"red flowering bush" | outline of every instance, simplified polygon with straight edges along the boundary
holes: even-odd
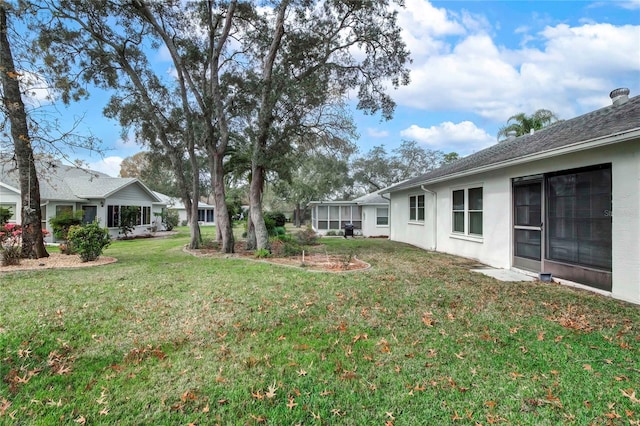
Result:
[[[1,266],[17,265],[20,263],[21,253],[21,242],[22,230],[19,224],[8,223],[0,228],[0,253],[2,256]]]
[[[0,254],[1,260],[0,265],[5,266],[16,265],[20,264],[22,252],[21,246],[22,242],[22,229],[20,225],[13,223],[5,223],[0,229]],[[42,229],[43,237],[49,235],[49,231],[45,229]]]

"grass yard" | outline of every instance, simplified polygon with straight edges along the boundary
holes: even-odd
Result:
[[[468,271],[471,261],[378,239],[365,240],[323,239],[327,252],[349,250],[373,266],[368,272],[320,273],[240,259],[195,257],[181,251],[189,235],[185,230],[175,237],[113,242],[104,254],[120,259],[116,264],[83,269],[0,273],[0,424],[45,425],[57,424],[294,425],[426,425],[445,424],[558,425],[640,425],[640,307],[584,292],[544,283],[503,283]]]

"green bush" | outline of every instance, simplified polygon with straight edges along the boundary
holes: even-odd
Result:
[[[138,222],[139,208],[135,206],[122,206],[120,210],[120,226],[119,224],[120,232],[123,234],[124,238],[127,238],[129,233],[131,233],[135,228]]]
[[[297,232],[295,235],[297,242],[302,245],[315,245],[320,237],[311,227],[312,226],[307,226],[307,228],[303,230]]]
[[[208,239],[203,239],[202,244],[202,249],[211,250],[215,250],[219,249],[219,242],[212,238],[206,238]]]
[[[264,212],[265,222],[268,218],[273,221],[274,225],[274,227],[284,227],[286,222],[286,218],[284,214],[280,212]]]
[[[266,215],[264,217],[265,226],[267,230],[268,235],[271,236],[275,236],[277,235],[275,229],[276,229],[276,225],[274,220]]]
[[[100,256],[105,248],[109,246],[111,242],[108,230],[101,227],[97,221],[81,226],[74,226],[69,229],[68,236],[68,240],[79,255],[83,262],[94,261]]]
[[[335,230],[331,230],[325,233],[326,236],[336,236],[337,234]]]
[[[166,231],[170,231],[174,229],[179,223],[179,215],[176,209],[168,209],[163,211],[160,215],[163,226]]]
[[[254,251],[254,256],[257,258],[266,258],[270,256],[270,251],[266,249],[259,249]]]
[[[4,208],[0,207],[0,227],[4,226],[13,215],[13,214],[10,208]]]
[[[82,224],[83,215],[83,211],[79,210],[75,212],[65,211],[60,213],[54,217],[50,218],[49,221],[52,227],[54,236],[59,240],[67,241],[68,237],[67,235],[71,227],[76,226]]]

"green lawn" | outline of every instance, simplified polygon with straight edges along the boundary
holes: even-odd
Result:
[[[334,274],[312,272],[240,259],[195,257],[181,251],[189,236],[184,230],[175,237],[113,242],[104,255],[118,257],[116,264],[75,270],[0,273],[0,424],[82,424],[363,425],[508,424],[539,425],[640,424],[640,307],[585,292],[543,283],[503,283],[468,271],[472,261],[425,251],[380,239],[365,240],[323,239],[327,252],[351,251],[374,266],[366,272]]]

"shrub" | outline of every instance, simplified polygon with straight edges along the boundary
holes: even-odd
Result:
[[[335,230],[331,230],[325,233],[326,236],[336,236],[337,234]]]
[[[266,215],[264,217],[265,226],[267,230],[268,235],[271,236],[275,236],[277,235],[275,230],[276,228],[275,221],[271,218]]]
[[[271,255],[275,257],[288,257],[300,255],[303,251],[301,246],[297,243],[289,239],[282,239],[277,237],[270,239],[270,243]]]
[[[123,206],[120,210],[120,226],[119,224],[120,231],[124,236],[124,238],[127,238],[128,234],[134,230],[138,222],[139,208],[135,206]]]
[[[216,240],[211,238],[207,238],[202,241],[202,246],[200,246],[204,249],[211,250],[215,250],[219,249],[219,244]]]
[[[286,222],[286,218],[284,214],[281,212],[264,212],[265,222],[267,218],[271,219],[274,223],[275,228],[276,227],[284,227]]]
[[[270,251],[266,249],[259,249],[254,251],[254,256],[257,258],[266,258],[270,256]]]
[[[284,252],[284,256],[287,257],[296,256],[302,254],[303,250],[302,246],[292,241],[286,241],[283,246]]]
[[[22,256],[21,245],[11,245],[13,246],[3,247],[0,251],[2,258],[2,266],[20,265],[20,260]]]
[[[0,228],[4,226],[9,220],[13,215],[13,214],[10,208],[4,208],[0,207]]]
[[[81,226],[74,226],[69,230],[68,235],[69,241],[79,255],[83,262],[94,261],[100,256],[105,248],[109,246],[111,242],[108,230],[101,227],[97,221]]]
[[[319,238],[320,238],[318,234],[310,227],[312,226],[307,226],[307,228],[299,231],[295,234],[297,242],[302,245],[312,245],[316,244]]]
[[[57,239],[67,241],[68,237],[67,236],[69,230],[72,226],[76,226],[82,224],[83,212],[79,210],[75,212],[65,211],[60,213],[54,217],[50,218],[49,221],[52,227],[54,235]]]
[[[165,230],[170,231],[179,224],[179,215],[176,209],[166,209],[160,214],[161,220]]]
[[[19,265],[22,253],[21,250],[21,238],[22,230],[20,225],[12,224],[4,224],[0,230],[0,251],[2,255],[2,266]]]

